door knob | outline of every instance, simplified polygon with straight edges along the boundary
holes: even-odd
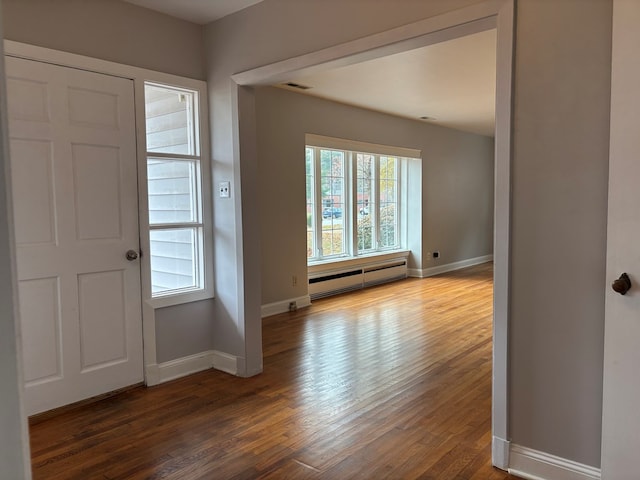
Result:
[[[618,293],[624,295],[628,292],[631,287],[631,281],[627,273],[622,273],[621,276],[612,283],[612,289]]]
[[[133,261],[137,259],[138,257],[138,253],[134,250],[128,250],[126,253],[126,259],[129,261]]]

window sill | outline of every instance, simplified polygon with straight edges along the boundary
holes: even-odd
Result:
[[[154,297],[146,300],[147,305],[155,309],[188,303],[213,298],[213,292],[208,289],[204,289],[202,290],[190,291],[182,293],[178,293],[170,295]]]
[[[338,270],[342,270],[353,267],[364,267],[370,264],[377,264],[381,262],[400,260],[407,260],[411,250],[395,250],[390,252],[380,252],[354,257],[345,257],[319,261],[308,264],[308,276],[313,276],[319,273],[325,273]]]

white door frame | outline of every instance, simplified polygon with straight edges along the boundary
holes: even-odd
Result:
[[[0,282],[3,286],[0,290],[0,376],[3,390],[3,403],[0,415],[0,422],[3,426],[0,436],[0,463],[3,469],[3,473],[11,478],[31,478],[31,464],[28,425],[24,407],[24,393],[22,369],[22,353],[19,312],[15,238],[12,215],[13,209],[10,180],[10,164],[8,138],[8,124],[4,56],[0,60],[0,196],[3,200],[0,215]],[[0,38],[2,35],[2,15],[0,10]],[[0,43],[0,55],[5,54]]]
[[[242,163],[257,164],[255,123],[255,100],[252,87],[276,84],[286,81],[292,76],[356,63],[440,42],[493,28],[497,28],[497,60],[496,93],[494,228],[494,308],[493,331],[492,460],[496,467],[507,470],[509,463],[508,401],[508,337],[509,317],[511,174],[513,54],[514,36],[514,0],[491,0],[339,45],[246,71],[232,76],[234,109],[237,114],[234,129],[234,151],[243,153]]]
[[[144,252],[149,252],[148,238],[143,234],[149,230],[148,222],[146,172],[146,148],[144,85],[146,81],[194,89],[199,92],[201,113],[207,111],[206,82],[89,57],[8,40],[4,40],[4,55],[16,57],[130,79],[134,82],[135,111],[136,121],[136,151],[138,174],[139,222],[140,242]],[[156,346],[155,309],[151,303],[149,254],[142,257],[141,270],[143,345],[145,384],[154,385],[161,382],[157,361]],[[200,120],[200,131],[209,132],[208,115],[202,114]],[[201,155],[203,159],[209,156],[209,142],[203,142]]]

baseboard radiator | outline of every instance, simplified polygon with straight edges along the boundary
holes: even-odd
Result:
[[[320,273],[316,276],[309,276],[309,295],[312,300],[333,295],[406,278],[407,276],[407,264],[406,260],[400,260],[391,262],[376,264],[370,264],[363,267],[359,267]]]

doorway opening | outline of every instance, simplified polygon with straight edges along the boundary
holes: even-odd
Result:
[[[494,187],[494,249],[493,340],[492,449],[493,465],[507,469],[509,450],[507,417],[508,309],[510,246],[509,239],[510,205],[511,120],[513,32],[514,6],[512,0],[496,4],[483,4],[476,8],[463,9],[373,36],[237,74],[232,77],[235,82],[235,110],[239,112],[235,135],[238,151],[244,151],[241,163],[255,164],[257,160],[256,143],[254,87],[284,83],[294,74],[300,74],[358,63],[369,59],[382,57],[494,28],[497,34],[496,73],[496,101]],[[245,265],[245,276],[253,274],[259,277],[259,266]],[[261,329],[257,322],[247,328],[247,335],[252,335],[250,328]],[[257,359],[256,352],[247,352],[247,358]]]

